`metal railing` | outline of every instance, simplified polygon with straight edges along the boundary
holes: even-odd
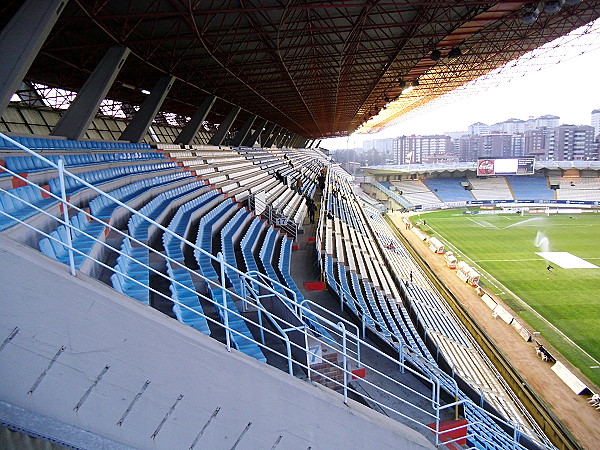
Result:
[[[270,224],[280,229],[288,235],[291,239],[296,240],[299,233],[299,226],[292,217],[288,217],[281,211],[275,208],[270,204],[262,202],[253,195],[248,196],[248,206],[251,211],[260,211],[260,216]]]
[[[66,247],[69,257],[69,272],[76,277],[75,255],[81,255],[88,261],[112,273],[117,273],[152,293],[169,301],[203,318],[214,328],[224,328],[226,349],[231,352],[236,337],[248,338],[230,325],[230,318],[238,318],[258,330],[260,338],[253,341],[271,358],[283,358],[287,363],[287,373],[294,375],[294,366],[310,376],[318,372],[320,377],[342,390],[343,402],[347,403],[350,395],[363,396],[363,390],[353,386],[361,383],[389,400],[390,404],[371,397],[370,402],[378,406],[389,415],[397,416],[413,424],[415,428],[425,434],[433,433],[435,445],[449,444],[459,439],[446,439],[444,435],[452,430],[439,431],[441,418],[445,411],[462,407],[476,410],[512,431],[512,435],[484,432],[470,423],[467,438],[488,443],[494,449],[498,440],[515,449],[526,448],[520,441],[522,434],[519,427],[491,414],[465,398],[458,399],[456,383],[436,367],[418,357],[408,347],[401,347],[398,358],[393,358],[360,337],[357,326],[329,312],[325,314],[311,301],[299,303],[291,290],[277,281],[269,279],[262,273],[245,273],[228,264],[221,253],[215,256],[159,223],[141,214],[131,207],[65,169],[62,160],[56,164],[5,136],[0,135],[27,154],[40,159],[56,170],[60,179],[60,195],[46,190],[7,168],[0,169],[55,199],[61,208],[60,214],[55,215],[17,196],[9,189],[0,188],[0,192],[35,210],[37,214],[68,228],[66,243],[24,219],[20,219],[0,208],[0,215],[13,219],[23,229],[31,230],[34,234],[46,237]],[[139,217],[164,233],[206,256],[219,267],[217,280],[209,279],[114,226],[94,216],[69,200],[64,183],[65,178],[72,178],[99,196],[105,197],[131,214]],[[74,232],[84,235],[98,245],[129,259],[144,267],[151,274],[159,276],[198,296],[204,303],[223,313],[223,320],[219,321],[188,306],[150,286],[139,281],[135,277],[81,251],[73,243],[72,236]],[[220,291],[222,298],[213,298],[174,279],[157,269],[155,264],[145,263],[102,240],[74,227],[70,219],[70,211],[82,212],[91,221],[99,222],[118,237],[130,240],[167,264],[189,271],[191,276]],[[311,315],[327,330],[334,341],[333,345],[339,357],[336,361],[322,361],[342,376],[340,380],[315,369],[310,362],[314,354],[306,344],[309,338],[323,346],[333,346],[330,338],[313,333],[305,323],[307,313]],[[384,373],[361,360],[361,354],[365,349],[399,368],[396,374]],[[272,301],[280,302],[292,311],[301,325],[287,321],[272,314],[263,303],[267,297]],[[399,379],[397,374],[410,374],[425,386],[429,394],[420,392]],[[234,273],[242,280],[242,293],[228,288],[226,271]],[[228,307],[227,295],[242,304],[245,315]],[[283,343],[286,349],[284,353],[267,344],[265,336]],[[404,398],[409,394],[429,404],[427,410]],[[354,381],[354,368],[366,368],[367,377]],[[443,389],[458,400],[449,403],[442,400]],[[271,286],[277,282],[290,296],[284,296]],[[292,333],[300,333],[302,345],[290,337]],[[252,310],[257,312],[257,320],[251,319],[247,313]],[[373,377],[384,380],[387,387],[373,381]],[[263,324],[263,316],[267,318],[272,329]],[[303,354],[304,358],[294,357],[294,351]],[[535,443],[541,447],[548,448],[541,440]]]

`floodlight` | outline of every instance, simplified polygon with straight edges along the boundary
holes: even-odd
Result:
[[[555,14],[559,12],[564,2],[564,0],[554,0],[552,1],[546,1],[544,4],[544,12],[548,14]]]
[[[460,47],[456,46],[457,47],[453,47],[448,54],[448,58],[456,58],[461,56],[462,54]]]
[[[437,49],[433,49],[429,57],[430,59],[434,61],[438,61],[440,59],[441,55],[441,51]]]

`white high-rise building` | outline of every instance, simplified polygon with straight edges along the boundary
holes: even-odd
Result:
[[[594,127],[594,137],[598,136],[600,133],[600,109],[596,109],[592,111],[591,116],[591,126]]]
[[[560,118],[559,116],[551,115],[542,115],[544,116],[537,117],[535,120],[535,128],[540,128],[544,127],[549,128],[554,128],[558,126],[559,126]]]
[[[472,136],[473,135],[481,135],[488,134],[490,130],[489,125],[479,122],[478,122],[468,126],[468,134]]]

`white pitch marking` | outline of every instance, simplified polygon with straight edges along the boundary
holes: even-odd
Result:
[[[484,221],[477,221],[471,218],[468,218],[468,220],[469,220],[481,227],[486,228],[492,228],[499,229],[498,227],[488,222]]]

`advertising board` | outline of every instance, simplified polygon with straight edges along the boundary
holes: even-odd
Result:
[[[534,174],[534,166],[535,158],[524,157],[522,158],[479,158],[477,164],[477,176],[482,177],[493,176],[516,175],[530,175]]]

